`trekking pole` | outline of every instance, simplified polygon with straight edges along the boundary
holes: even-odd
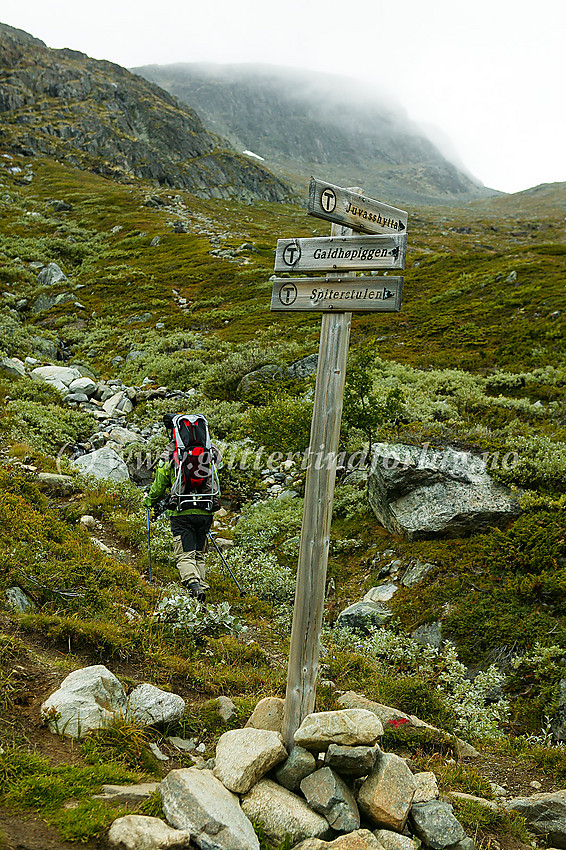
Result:
[[[148,549],[148,565],[149,579],[149,583],[152,583],[151,555],[150,534],[150,510],[148,506],[146,509],[147,527]]]
[[[221,551],[216,542],[212,536],[210,532],[208,532],[208,536],[221,559],[228,572],[238,588],[241,597],[244,597],[246,594],[239,583],[234,574],[228,565]]]

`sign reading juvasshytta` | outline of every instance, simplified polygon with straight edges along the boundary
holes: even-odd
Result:
[[[386,269],[403,269],[405,265],[407,238],[406,233],[405,234],[384,235],[314,238],[278,239],[276,253],[275,272],[286,272],[327,271],[331,272]]]
[[[403,277],[381,277],[363,276],[355,278],[340,278],[329,280],[325,278],[274,278],[271,305],[271,311],[354,311],[399,312],[401,304]]]
[[[312,177],[309,189],[308,214],[316,217],[347,226],[362,232],[376,234],[402,233],[407,230],[408,213],[404,211],[365,196],[320,180]]]

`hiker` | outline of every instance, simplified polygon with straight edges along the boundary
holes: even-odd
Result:
[[[167,514],[170,519],[174,554],[181,582],[191,596],[204,604],[209,587],[206,581],[205,554],[207,537],[212,525],[214,511],[220,509],[217,467],[220,463],[220,452],[211,442],[206,418],[202,415],[164,414],[163,421],[170,440],[160,459],[153,483],[147,493],[143,505],[154,508],[168,493]]]

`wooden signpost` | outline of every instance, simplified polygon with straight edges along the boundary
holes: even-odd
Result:
[[[402,292],[403,277],[364,277],[350,278],[338,275],[335,279],[321,278],[274,278],[273,283],[271,311],[358,311],[399,312]]]
[[[274,270],[278,272],[343,271],[389,269],[404,269],[407,240],[406,234],[396,235],[364,235],[348,237],[281,239],[277,241],[276,257]]]
[[[366,197],[350,189],[341,188],[312,177],[309,189],[308,214],[333,222],[343,224],[361,232],[376,234],[382,233],[387,234],[404,232],[407,228],[408,216],[407,212]]]
[[[359,189],[344,189],[312,179],[310,188],[309,213],[333,221],[331,237],[324,239],[278,239],[275,271],[327,271],[325,278],[273,278],[271,310],[298,310],[323,312],[306,481],[282,734],[288,748],[292,748],[294,733],[306,715],[314,711],[318,670],[320,633],[323,614],[334,490],[352,310],[396,311],[400,309],[403,278],[376,275],[356,277],[355,269],[403,269],[405,260],[406,238],[407,213],[364,197]],[[387,236],[357,236],[345,224],[352,224],[361,231],[358,213],[353,214],[351,202],[353,198],[361,199],[368,217],[361,219]],[[389,221],[398,223],[384,231],[385,212]],[[346,210],[345,199],[350,199],[350,210]],[[399,215],[394,221],[391,211]],[[328,190],[334,193],[335,204]]]

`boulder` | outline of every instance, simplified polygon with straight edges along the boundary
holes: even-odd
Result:
[[[409,837],[390,830],[382,829],[378,829],[373,833],[383,850],[415,850],[415,843],[412,838]]]
[[[555,792],[538,793],[529,797],[513,798],[505,804],[505,808],[516,812],[525,818],[528,828],[536,834],[544,836],[548,845],[562,850],[566,849],[566,790],[560,790]]]
[[[304,379],[304,378],[316,375],[318,360],[318,354],[314,353],[290,364],[287,368],[287,376],[291,379]]]
[[[392,612],[381,604],[370,601],[362,600],[352,604],[340,612],[336,621],[338,626],[346,627],[358,632],[365,634],[376,628],[383,626],[389,619],[392,615]]]
[[[346,746],[361,746],[366,745],[373,746],[383,733],[383,726],[374,713],[365,709],[355,708],[314,713],[306,716],[294,736],[295,743],[307,749],[319,751],[326,751],[331,744],[338,744]]]
[[[227,725],[237,718],[238,710],[232,699],[224,695],[221,695],[208,701],[208,707],[215,711],[217,715],[225,725]]]
[[[415,804],[411,808],[410,818],[413,831],[427,847],[437,850],[443,850],[466,838],[465,830],[455,817],[452,806],[446,802],[435,800],[428,802]]]
[[[314,812],[303,799],[269,779],[261,779],[242,799],[241,803],[243,812],[253,822],[262,822],[266,838],[278,847],[289,836],[291,846],[308,838],[327,838],[333,834],[325,818]]]
[[[278,783],[289,790],[294,792],[298,791],[302,780],[311,773],[316,770],[316,760],[312,753],[305,749],[299,746],[294,746],[291,751],[288,757],[274,773]]]
[[[246,724],[247,727],[251,727],[279,732],[281,731],[285,701],[281,698],[275,697],[266,697],[258,702]]]
[[[259,850],[259,842],[250,821],[240,807],[237,796],[228,790],[209,770],[194,767],[170,771],[160,786],[163,810],[169,823],[177,829],[189,830],[195,843],[204,850]]]
[[[385,603],[390,601],[398,590],[397,584],[389,583],[384,584],[371,588],[365,595],[361,601],[375,603]]]
[[[325,764],[337,772],[342,776],[347,776],[352,778],[365,776],[371,772],[375,765],[378,755],[380,751],[379,746],[359,746],[351,747],[332,744],[328,748],[325,758]]]
[[[64,494],[68,494],[74,490],[76,485],[73,477],[68,475],[54,473],[40,472],[37,477],[38,481],[47,489]]]
[[[120,447],[124,447],[136,443],[146,443],[145,438],[139,434],[126,428],[115,426],[109,431],[109,439]]]
[[[360,789],[358,796],[358,804],[361,812],[378,827],[385,827],[400,832],[404,829],[408,817],[416,787],[413,775],[404,760],[394,754],[380,752],[375,768]]]
[[[102,664],[75,670],[66,677],[59,688],[41,706],[42,717],[52,732],[79,739],[89,731],[99,729],[112,719],[115,713],[125,714],[127,703],[125,691],[116,677]]]
[[[179,695],[164,691],[148,683],[144,683],[136,687],[130,694],[128,700],[128,716],[135,721],[144,725],[148,725],[172,723],[179,721],[183,715],[186,707],[183,698]]]
[[[18,378],[25,377],[25,367],[21,360],[17,358],[0,357],[0,374],[10,377],[14,377]]]
[[[293,849],[296,850],[327,850],[383,850],[381,845],[373,833],[366,829],[359,829],[353,832],[339,836],[332,841],[327,842],[319,839],[308,839],[302,842]],[[416,850],[411,840],[410,850]]]
[[[52,262],[43,268],[38,274],[37,281],[41,286],[51,286],[62,280],[66,280],[67,277],[56,263]]]
[[[368,479],[368,494],[370,504],[377,518],[391,533],[401,535],[406,541],[439,537],[460,537],[516,518],[520,512],[518,501],[508,488],[493,481],[487,472],[486,465],[481,458],[449,448],[436,452],[430,449],[407,445],[379,444],[375,447]]]
[[[352,832],[360,828],[360,817],[358,807],[351,791],[341,777],[328,767],[324,767],[307,776],[300,784],[300,788],[310,807],[315,811],[324,816],[332,828],[338,832]]]
[[[280,733],[250,727],[242,729],[236,729],[226,732],[220,737],[216,749],[216,763],[213,773],[228,789],[236,793],[246,793],[255,784],[273,767],[287,757],[287,752],[282,742]]]
[[[51,365],[49,366],[38,367],[32,370],[31,374],[32,380],[47,382],[66,394],[71,383],[81,377],[80,373],[76,368]]]
[[[133,410],[133,403],[128,397],[125,391],[121,390],[114,393],[103,402],[103,410],[110,417],[117,415],[126,415]]]
[[[268,364],[258,369],[251,372],[244,376],[239,383],[237,389],[237,394],[244,397],[252,388],[256,384],[263,384],[270,383],[283,377],[283,371],[281,367],[275,364]]]
[[[98,479],[103,479],[117,481],[125,481],[129,480],[128,467],[121,457],[110,447],[105,446],[99,449],[75,459],[70,462],[71,466],[78,469],[84,475],[91,476]]]
[[[96,382],[90,378],[85,376],[82,376],[74,380],[69,384],[69,390],[73,393],[82,393],[88,397],[92,396],[96,392],[97,386]]]
[[[435,774],[431,772],[421,772],[413,775],[416,787],[415,793],[413,799],[413,804],[431,801],[439,797],[439,790]]]
[[[6,588],[5,595],[9,607],[16,611],[23,613],[33,610],[35,606],[31,599],[27,596],[23,590],[17,586]]]
[[[174,829],[158,818],[134,814],[121,817],[114,821],[110,828],[108,835],[108,843],[119,850],[182,850],[190,847],[190,831]]]

